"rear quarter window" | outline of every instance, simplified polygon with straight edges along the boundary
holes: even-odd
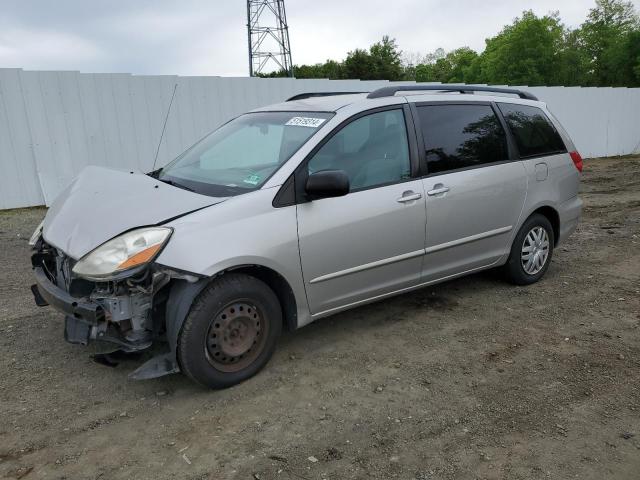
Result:
[[[520,158],[549,155],[566,152],[566,147],[560,135],[552,123],[541,109],[533,106],[503,103],[499,103],[498,105],[515,140],[519,153]]]

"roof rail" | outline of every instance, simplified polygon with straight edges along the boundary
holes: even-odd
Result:
[[[516,95],[523,99],[533,100],[537,101],[539,99],[533,94],[516,89],[485,86],[455,85],[406,85],[404,86],[389,86],[380,88],[373,91],[366,97],[370,99],[392,96],[401,91],[447,91],[463,93],[482,92],[502,93]]]
[[[369,92],[365,92],[353,91],[351,92],[341,91],[339,92],[312,92],[302,93],[295,95],[291,97],[286,100],[287,102],[292,101],[305,99],[313,97],[320,97],[338,95],[360,94]]]

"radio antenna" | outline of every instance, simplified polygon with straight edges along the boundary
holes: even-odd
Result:
[[[155,167],[159,153],[160,146],[163,139],[168,119],[176,92],[178,84],[179,83],[175,83],[170,102],[164,121],[163,127],[162,129],[160,138],[156,152],[152,169],[152,171],[155,171]]]

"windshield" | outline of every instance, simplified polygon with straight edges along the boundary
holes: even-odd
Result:
[[[257,189],[315,133],[332,117],[333,113],[303,112],[258,112],[243,115],[229,122],[207,136],[157,173],[157,178],[164,182],[202,194],[214,196],[233,196]]]

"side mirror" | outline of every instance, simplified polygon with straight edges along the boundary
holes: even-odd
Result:
[[[350,189],[349,179],[346,173],[342,170],[322,170],[309,175],[305,187],[305,191],[311,200],[320,198],[339,197],[348,194]]]

